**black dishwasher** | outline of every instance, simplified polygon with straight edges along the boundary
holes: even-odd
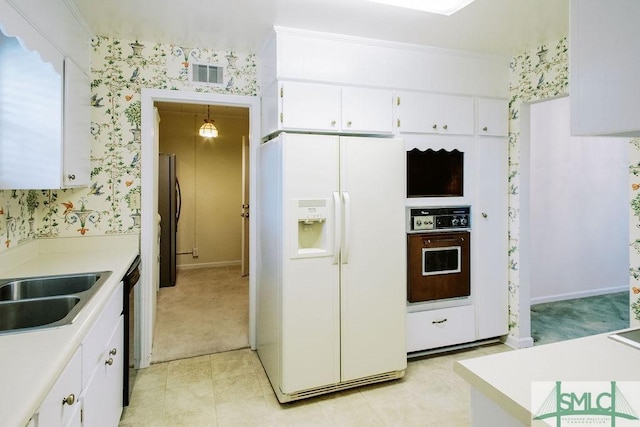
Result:
[[[139,282],[140,274],[140,256],[137,256],[123,278],[123,304],[124,326],[124,335],[123,394],[123,406],[128,406],[135,381],[136,371],[134,367],[135,341],[135,326],[134,287]]]

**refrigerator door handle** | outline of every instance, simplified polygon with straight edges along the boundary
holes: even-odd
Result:
[[[342,263],[347,265],[349,256],[350,232],[351,208],[350,197],[348,192],[343,192],[342,197],[344,202],[343,225],[343,233],[342,256]]]
[[[341,204],[340,197],[338,192],[333,192],[334,206],[334,241],[333,264],[339,264],[340,257],[341,233]]]
[[[182,202],[181,197],[181,190],[179,181],[176,177],[175,185],[176,185],[177,206],[176,219],[176,227],[180,217],[181,211],[181,206]]]

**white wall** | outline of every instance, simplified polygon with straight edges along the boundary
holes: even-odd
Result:
[[[205,116],[188,113],[160,110],[160,153],[176,153],[176,173],[180,183],[182,195],[182,207],[177,236],[177,253],[191,252],[193,248],[197,248],[199,253],[198,258],[188,254],[177,255],[177,267],[196,266],[216,266],[240,263],[241,251],[241,232],[242,220],[240,216],[241,208],[242,136],[248,135],[248,118],[215,117],[215,123],[220,133],[218,138],[206,140],[196,134]]]
[[[569,129],[570,118],[569,97],[531,104],[530,165],[531,292],[531,304],[627,290],[628,284],[628,138],[592,137],[571,137]]]

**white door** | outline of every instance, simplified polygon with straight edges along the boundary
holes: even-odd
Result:
[[[339,264],[334,261],[335,209],[333,194],[339,191],[338,146],[339,138],[335,136],[282,134],[283,148],[282,152],[283,194],[282,200],[283,218],[282,222],[284,255],[282,271],[281,310],[281,391],[288,393],[338,383],[340,379],[340,325]],[[298,221],[299,206],[301,201],[316,201],[325,203],[328,217],[323,224],[308,224]],[[320,226],[324,233],[313,249],[308,248],[309,242],[305,236],[310,226]]]
[[[343,237],[341,265],[341,318],[342,382],[406,368],[406,271],[405,196],[405,150],[403,141],[398,139],[350,137],[342,137],[341,142],[341,195],[344,202]]]
[[[250,168],[249,161],[250,161],[249,157],[250,149],[248,139],[244,135],[242,138],[242,197],[241,216],[242,220],[241,239],[241,274],[243,277],[249,275],[249,225],[250,205],[249,194],[250,196],[249,185],[249,172]]]
[[[478,337],[480,339],[507,334],[508,318],[508,227],[508,150],[506,138],[485,137],[479,140],[477,148],[477,163],[480,167],[476,177],[476,203],[473,207],[472,229],[472,243],[475,248],[472,266],[477,311]]]

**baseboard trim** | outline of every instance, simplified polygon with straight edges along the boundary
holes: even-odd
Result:
[[[216,267],[237,266],[241,265],[241,260],[231,261],[213,262],[205,263],[191,264],[187,264],[177,265],[177,269],[180,270],[196,269]]]
[[[624,292],[629,290],[628,284],[623,286],[613,287],[607,288],[603,288],[592,290],[569,293],[546,296],[541,297],[531,298],[530,303],[532,305],[544,303],[568,300],[601,295],[612,293]]]
[[[534,341],[532,337],[518,338],[509,335],[504,343],[506,345],[515,349],[518,349],[531,347],[534,345]]]

